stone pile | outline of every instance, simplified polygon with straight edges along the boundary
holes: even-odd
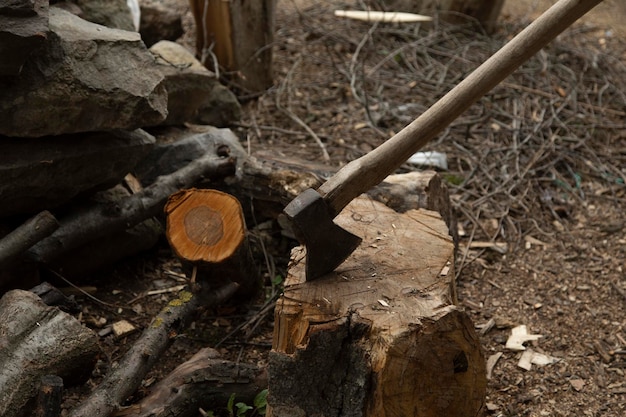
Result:
[[[224,86],[182,46],[171,41],[158,39],[159,16],[166,18],[170,28],[176,19],[171,12],[145,0],[145,19],[140,20],[139,32],[135,31],[132,14],[125,0],[74,0],[49,4],[48,0],[13,0],[0,4],[0,197],[0,238],[20,221],[41,211],[63,208],[78,197],[119,184],[129,172],[155,148],[155,132],[164,126],[179,126],[184,130],[186,124],[207,124],[222,127],[239,120],[241,109],[235,95]],[[182,32],[179,15],[177,21],[164,36],[177,38]],[[142,33],[144,23],[149,28],[151,49],[147,48]],[[102,10],[98,5],[114,8]]]

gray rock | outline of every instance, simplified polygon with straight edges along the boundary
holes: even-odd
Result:
[[[157,62],[165,78],[165,84],[168,94],[168,115],[161,125],[181,125],[187,122],[214,125],[219,127],[226,126],[235,121],[239,120],[241,116],[241,107],[233,93],[224,86],[216,79],[214,74],[207,69],[186,49],[182,45],[169,41],[160,41],[151,47],[150,51],[157,57]]]
[[[163,76],[154,63],[154,58],[147,50],[138,33],[108,28],[88,22],[66,11],[51,6],[49,24],[51,32],[43,46],[25,63],[20,76],[12,80],[0,79],[0,134],[18,137],[36,137],[69,133],[115,129],[132,129],[160,123],[167,116],[167,93],[163,84]]]
[[[0,217],[18,214],[35,213],[44,209],[50,209],[63,204],[82,192],[95,189],[106,189],[120,182],[127,173],[153,149],[155,138],[142,130],[131,132],[123,131],[65,135],[55,137],[33,138],[14,138],[0,137],[0,194],[3,200],[0,206]]]
[[[26,60],[33,51],[42,45],[48,32],[48,0],[9,0],[0,2],[0,76],[13,76],[19,74]]]
[[[145,44],[149,47],[162,40],[168,40],[173,41],[179,38],[184,34],[181,15],[157,2],[149,2],[145,1],[140,4],[141,10],[141,14],[140,27],[139,31]]]
[[[131,31],[135,31],[132,14],[126,0],[73,0],[80,8],[82,12],[79,16],[88,21],[112,28],[114,28]]]

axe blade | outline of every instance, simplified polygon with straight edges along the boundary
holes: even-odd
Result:
[[[327,204],[319,193],[312,189],[307,189],[294,199],[285,207],[284,212],[292,227],[293,231],[297,238],[306,248],[306,258],[305,273],[307,282],[313,280],[333,271],[337,267],[356,249],[361,242],[361,238],[347,231],[334,223],[333,218]]]

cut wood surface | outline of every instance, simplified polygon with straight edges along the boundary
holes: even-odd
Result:
[[[301,415],[332,416],[475,416],[483,406],[486,386],[484,358],[470,318],[455,305],[454,243],[439,213],[426,210],[410,210],[400,215],[380,203],[359,196],[335,219],[339,225],[363,238],[362,244],[336,271],[314,281],[304,281],[304,247],[294,249],[283,296],[277,301],[273,346],[270,356],[270,403],[273,417]]]
[[[219,263],[232,256],[245,239],[245,223],[241,206],[236,198],[220,191],[214,190],[191,189],[179,191],[170,197],[164,209],[168,217],[167,230],[167,236],[172,248],[180,258],[193,262],[201,262]]]
[[[237,282],[240,286],[240,293],[253,293],[260,285],[258,269],[254,263],[246,235],[246,226],[241,205],[235,197],[221,191],[209,189],[189,189],[173,194],[169,199],[165,207],[167,218],[166,235],[171,247],[186,268],[191,269],[192,279],[205,280],[214,285],[220,286],[225,284],[226,280]]]

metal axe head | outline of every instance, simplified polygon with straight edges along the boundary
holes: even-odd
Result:
[[[290,222],[297,239],[306,247],[306,263],[305,268],[306,280],[310,281],[320,277],[332,271],[342,263],[358,246],[362,239],[340,227],[334,223],[331,211],[321,195],[313,189],[307,189],[289,203],[283,212]]]

